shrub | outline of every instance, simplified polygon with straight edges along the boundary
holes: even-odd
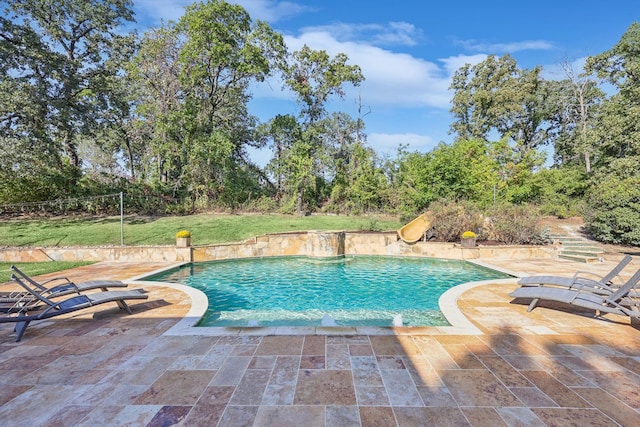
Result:
[[[533,176],[533,186],[535,190],[536,197],[534,202],[541,205],[541,212],[546,215],[552,215],[562,218],[566,218],[580,214],[581,202],[588,187],[587,177],[582,166],[572,167],[565,166],[557,169],[542,170]]]
[[[181,230],[176,234],[176,238],[190,238],[191,236],[191,235],[190,231],[186,230]]]
[[[164,213],[168,215],[189,215],[194,213],[195,211],[193,204],[190,200],[185,200],[185,201],[167,205],[165,208]]]
[[[640,246],[640,176],[623,178],[611,175],[602,179],[598,184],[593,186],[587,196],[585,216],[585,224],[588,230],[595,239],[608,243]]]
[[[382,231],[383,227],[381,226],[380,221],[376,218],[372,217],[370,218],[369,218],[363,223],[359,226],[359,230],[362,231]]]
[[[462,233],[461,238],[466,239],[472,239],[477,237],[477,234],[471,231],[466,231]]]
[[[488,222],[488,227],[493,239],[508,244],[540,244],[547,243],[550,239],[548,230],[543,229],[538,226],[539,216],[538,212],[530,206],[514,205],[506,205],[498,208],[490,218]]]
[[[483,222],[482,216],[479,210],[471,203],[435,202],[430,205],[429,209],[432,213],[434,219],[433,223],[435,230],[435,235],[438,240],[453,242],[458,241],[462,233],[467,230],[472,230],[481,231]]]
[[[248,212],[252,212],[267,213],[274,212],[278,210],[278,201],[274,198],[263,195],[258,198],[246,201],[240,207],[242,211]]]

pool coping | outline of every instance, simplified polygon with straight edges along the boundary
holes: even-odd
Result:
[[[462,313],[457,304],[458,298],[465,292],[476,287],[490,284],[513,283],[524,274],[500,268],[483,261],[475,260],[464,260],[468,262],[513,276],[505,279],[494,279],[464,283],[453,287],[443,293],[440,297],[438,302],[440,310],[451,326],[405,326],[399,327],[353,326],[311,326],[223,327],[195,326],[205,314],[208,307],[208,297],[201,291],[186,285],[166,282],[147,281],[141,279],[190,263],[182,262],[131,278],[127,282],[137,285],[146,286],[159,286],[166,287],[180,291],[188,295],[191,300],[191,307],[185,316],[163,334],[165,336],[233,336],[304,335],[411,335],[420,334],[431,335],[435,334],[440,335],[446,334],[453,335],[483,335],[482,331],[477,327]]]

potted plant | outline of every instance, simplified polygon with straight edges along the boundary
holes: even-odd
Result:
[[[462,247],[467,248],[473,248],[476,246],[476,242],[477,234],[472,231],[466,231],[462,233],[461,237],[461,241]]]
[[[191,244],[190,240],[191,238],[191,234],[189,231],[185,230],[180,230],[176,235],[176,246],[179,247],[189,247]]]

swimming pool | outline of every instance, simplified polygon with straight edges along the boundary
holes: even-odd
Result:
[[[209,298],[209,308],[198,326],[317,326],[321,324],[344,326],[443,326],[449,324],[438,308],[438,300],[442,293],[454,286],[467,282],[511,277],[506,274],[463,261],[426,258],[408,258],[373,256],[355,256],[326,259],[298,257],[251,258],[189,264],[145,278],[149,280],[184,284],[202,290]]]

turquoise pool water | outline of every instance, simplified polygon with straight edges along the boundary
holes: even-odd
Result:
[[[438,299],[445,291],[456,285],[472,281],[508,278],[508,275],[463,261],[416,258],[358,256],[342,258],[324,259],[292,257],[240,259],[190,264],[145,278],[147,280],[181,283],[202,290],[209,299],[209,309],[198,326],[316,326],[322,323],[344,326],[389,326],[393,325],[418,326],[449,325],[438,307]]]

